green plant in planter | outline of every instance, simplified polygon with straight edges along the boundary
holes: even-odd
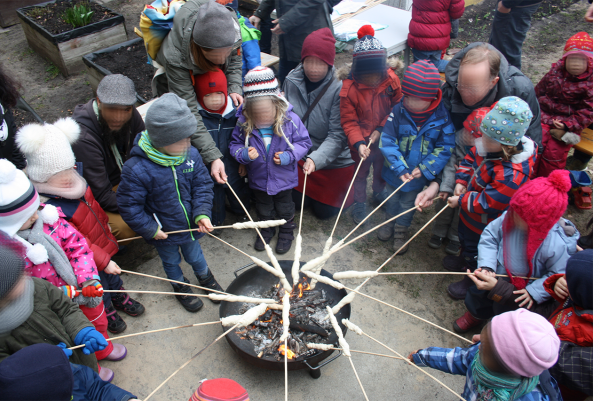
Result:
[[[63,19],[66,23],[71,24],[75,28],[84,26],[90,24],[93,12],[89,3],[81,3],[76,5],[71,8],[66,10]]]

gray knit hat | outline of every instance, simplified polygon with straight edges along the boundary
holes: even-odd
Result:
[[[166,93],[154,102],[149,108],[146,115],[145,125],[152,145],[156,148],[167,146],[189,137],[194,134],[197,128],[197,121],[184,100],[172,93]]]
[[[25,251],[22,245],[9,237],[5,233],[0,231],[0,301],[6,297],[10,293],[24,273],[25,263]]]
[[[133,81],[129,78],[120,74],[113,74],[104,77],[100,82],[96,91],[99,101],[104,104],[110,105],[131,106],[136,103],[136,93]]]
[[[203,48],[210,49],[216,49],[229,47],[233,46],[240,37],[240,33],[239,22],[234,18],[230,9],[213,1],[209,1],[198,8],[197,17],[193,30],[192,37],[195,44]]]

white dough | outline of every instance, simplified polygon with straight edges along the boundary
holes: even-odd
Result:
[[[353,278],[370,278],[378,275],[378,271],[346,271],[342,272],[334,273],[333,278],[336,280],[348,279]]]
[[[229,327],[237,324],[241,318],[243,316],[241,315],[231,315],[220,319],[223,326],[225,327]]]
[[[233,224],[233,229],[244,229],[265,228],[276,227],[285,224],[286,220],[282,219],[280,220],[273,220],[253,222],[252,221],[246,222],[242,222]]]
[[[338,242],[331,248],[329,253],[331,254],[335,253],[338,249],[339,248],[345,243],[344,240],[341,240]]]
[[[333,238],[330,236],[326,242],[323,252],[323,256],[325,256],[325,258],[312,270],[318,275],[320,275],[320,273],[327,260],[328,260],[331,255],[330,249],[332,244]],[[316,280],[312,279],[310,283],[311,288],[315,286],[316,284]]]
[[[242,315],[238,323],[239,326],[243,327],[247,326],[251,324],[256,320],[263,314],[266,312],[268,305],[264,303],[262,303],[250,309]]]
[[[283,309],[282,316],[283,324],[282,322],[283,330],[283,334],[280,338],[280,341],[285,341],[285,340],[289,335],[289,328],[290,322],[289,318],[290,308],[289,293],[286,292],[283,297]]]
[[[315,280],[321,282],[321,283],[329,285],[337,289],[343,289],[344,285],[343,284],[330,279],[330,278],[324,276],[318,275],[310,271],[307,271],[303,273],[313,280]],[[313,288],[315,287],[310,287]]]
[[[344,306],[352,302],[355,297],[356,293],[354,292],[350,292],[350,293],[343,298],[342,298],[338,304],[334,306],[333,310],[334,314],[338,313]]]
[[[323,252],[323,256],[324,255],[328,253],[330,249],[332,244],[333,238],[330,236],[326,242]]]
[[[287,292],[291,293],[293,290],[281,268],[277,259],[274,254],[273,255],[272,249],[269,244],[266,244],[265,249],[273,267],[280,273],[278,276],[282,285]]]
[[[333,311],[328,305],[326,308],[328,312],[331,323],[338,337],[338,341],[343,351],[344,355],[349,357],[351,356],[350,351],[349,345],[345,339],[342,331],[340,327]]]
[[[315,268],[321,263],[327,260],[327,258],[331,255],[327,254],[323,255],[313,259],[305,263],[300,270],[303,272],[310,271],[314,271]]]
[[[363,335],[363,333],[362,329],[347,319],[342,319],[342,323],[349,329],[359,335]]]
[[[301,254],[301,250],[302,238],[301,234],[298,234],[296,238],[296,243],[295,248],[294,259],[291,270],[291,273],[293,281],[293,285],[294,287],[298,284],[299,280],[299,267]]]
[[[211,300],[218,301],[234,302],[255,303],[260,303],[273,304],[278,302],[276,300],[270,299],[257,298],[241,296],[233,295],[226,295],[222,294],[210,293],[208,296]]]
[[[325,344],[311,343],[307,343],[306,346],[310,349],[329,350],[335,347],[334,346],[333,344]]]
[[[251,256],[250,255],[251,260],[260,267],[264,269],[279,278],[284,274],[273,267],[269,265],[265,262],[255,257]]]

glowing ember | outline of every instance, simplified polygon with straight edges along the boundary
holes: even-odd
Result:
[[[295,353],[288,348],[287,351],[287,359],[292,359],[295,357]],[[278,349],[281,355],[285,355],[285,347],[283,343]]]
[[[304,281],[303,283],[299,283],[298,286],[298,298],[302,298],[303,296],[304,291],[307,291],[311,289],[310,286],[310,284],[308,282]]]

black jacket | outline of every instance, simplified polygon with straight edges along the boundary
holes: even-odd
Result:
[[[18,149],[15,143],[15,137],[17,129],[14,120],[11,109],[0,103],[0,127],[5,122],[8,129],[8,137],[3,141],[0,140],[0,158],[6,159],[14,164],[19,169],[24,169],[26,166],[26,160],[23,154]]]
[[[105,211],[118,213],[116,193],[111,189],[121,181],[121,172],[111,150],[104,144],[98,119],[94,111],[92,98],[88,103],[77,105],[72,116],[80,124],[81,131],[79,139],[72,146],[77,161],[83,163],[83,175],[91,189],[96,200]],[[145,130],[145,125],[138,111],[134,107],[131,125],[131,130],[126,141],[127,147],[121,151],[123,164],[128,158],[136,135]]]

